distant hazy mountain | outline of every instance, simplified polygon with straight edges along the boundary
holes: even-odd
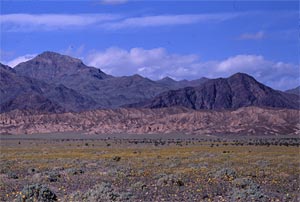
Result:
[[[297,87],[292,89],[290,89],[285,91],[286,93],[295,94],[300,96],[300,86]]]
[[[96,102],[89,98],[81,95],[77,92],[62,85],[51,85],[45,82],[39,80],[33,79],[18,75],[15,70],[6,65],[0,64],[0,75],[1,73],[0,82],[0,111],[3,112],[12,110],[17,109],[31,109],[36,110],[53,112],[74,111],[79,111],[96,108]]]
[[[197,109],[233,109],[248,106],[273,107],[282,108],[299,108],[299,96],[277,91],[258,82],[252,77],[246,74],[241,73],[237,73],[228,78],[211,79],[199,86],[195,87],[187,87],[182,89],[165,92],[152,99],[145,102],[130,105],[130,107],[135,107],[158,108],[176,106],[183,106],[188,108]]]

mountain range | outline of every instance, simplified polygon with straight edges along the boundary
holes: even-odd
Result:
[[[298,86],[298,87],[284,91],[287,93],[293,94],[300,95],[300,86]]]
[[[234,109],[249,106],[284,108],[290,108],[297,109],[299,106],[299,96],[278,91],[264,85],[258,82],[252,77],[246,74],[241,73],[237,73],[227,78],[221,78],[208,80],[201,85],[194,87],[187,87],[182,89],[167,91],[152,99],[145,102],[129,105],[133,107],[160,108],[164,107],[181,106],[193,109]]]
[[[227,78],[220,78],[214,79],[202,78],[190,81],[187,80],[177,81],[167,77],[157,81],[154,81],[139,75],[116,77],[106,74],[97,68],[88,66],[78,59],[52,52],[47,51],[28,61],[19,64],[13,68],[2,64],[0,66],[0,71],[1,75],[0,82],[0,107],[1,113],[17,109],[24,110],[33,110],[56,113],[69,112],[78,112],[97,109],[113,109],[122,107],[157,108],[180,106],[192,109],[236,109],[242,107],[252,106],[282,108],[299,109],[299,95],[293,91],[282,92],[263,85],[247,74],[239,73],[233,75]]]

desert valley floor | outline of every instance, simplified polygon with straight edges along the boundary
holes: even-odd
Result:
[[[223,136],[185,135],[179,134],[149,135],[85,135],[78,133],[64,133],[62,134],[3,135],[1,139],[0,201],[33,201],[42,197],[59,201],[281,201],[300,201],[299,181],[300,168],[299,151],[300,136],[243,136],[239,135]]]

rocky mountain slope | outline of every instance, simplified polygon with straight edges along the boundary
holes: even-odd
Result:
[[[177,106],[181,106],[193,109],[234,109],[247,106],[273,107],[278,108],[284,108],[299,109],[299,96],[274,90],[258,82],[252,77],[246,74],[241,73],[237,73],[228,78],[211,79],[196,87],[187,87],[182,89],[165,92],[156,97],[145,102],[129,105],[129,107],[136,107],[157,108]]]
[[[205,80],[185,81],[179,81],[167,82],[153,81],[138,75],[118,77],[114,77],[106,74],[97,68],[84,65],[81,60],[67,56],[52,52],[44,52],[31,60],[21,63],[14,68],[19,75],[45,81],[49,83],[57,85],[61,84],[80,93],[93,99],[100,108],[116,108],[123,105],[146,100],[147,99],[152,98],[162,92],[173,89],[199,84]]]
[[[167,86],[170,90],[178,89],[186,87],[191,87],[198,86],[209,80],[208,78],[203,77],[199,79],[193,80],[182,80],[178,81],[171,79],[173,78],[168,77],[164,77],[163,79],[157,81],[157,83]]]
[[[234,134],[257,135],[276,135],[299,134],[300,129],[299,110],[283,109],[270,109],[254,107],[248,107],[235,110],[226,110],[218,111],[214,110],[198,111],[185,108],[140,109],[125,109],[123,108],[111,110],[97,110],[78,113],[64,113],[58,114],[16,110],[4,114],[0,114],[0,133],[5,134],[23,134],[40,133],[63,132],[77,131],[84,132],[88,134],[97,134],[130,133],[134,134],[155,133],[173,133],[196,134]]]
[[[97,79],[101,80],[102,79],[111,78],[112,76],[106,74],[99,69],[92,67],[87,66],[80,60],[66,55],[62,55],[54,52],[46,51],[32,59],[28,61],[21,63],[14,67],[14,68],[18,74],[24,76],[37,79],[42,80],[49,83],[73,83],[76,79],[75,86],[79,80],[83,81],[87,79],[92,79],[96,80]]]
[[[295,94],[300,96],[300,86],[297,87],[292,89],[290,89],[285,91],[286,93]]]
[[[4,112],[16,109],[31,109],[50,112],[77,111],[79,111],[97,108],[97,103],[85,96],[83,96],[77,92],[62,85],[54,85],[46,83],[40,80],[33,79],[18,75],[15,70],[6,65],[0,64],[0,75],[1,73],[0,82],[0,111]]]

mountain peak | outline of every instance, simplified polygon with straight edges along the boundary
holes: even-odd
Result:
[[[53,55],[59,56],[62,56],[62,54],[56,52],[50,51],[45,51],[40,54],[38,55],[42,56]]]
[[[76,76],[81,78],[85,80],[92,77],[92,78],[103,79],[109,77],[109,75],[107,75],[100,70],[96,68],[87,66],[79,59],[64,55],[54,52],[49,51],[45,51],[34,58],[25,62],[21,63],[14,68],[20,75],[37,79],[41,79],[47,82],[57,82],[55,81],[63,82],[67,79],[74,81],[73,77]]]
[[[159,81],[164,81],[175,82],[175,80],[167,76],[163,78]]]
[[[62,61],[69,64],[71,63],[76,64],[82,64],[82,61],[80,59],[74,58],[69,56],[54,52],[50,51],[45,51],[34,58],[32,59],[42,62],[48,62],[57,63]]]
[[[244,78],[248,79],[255,80],[253,77],[245,73],[239,72],[237,73],[236,73],[230,76],[229,78],[242,79],[246,79]]]
[[[131,76],[132,79],[137,80],[141,80],[145,79],[145,78],[138,74],[135,74]]]
[[[234,74],[229,77],[251,77],[247,74],[242,72],[238,72]]]
[[[287,93],[293,94],[300,95],[300,86],[298,86],[295,88],[284,91]]]

